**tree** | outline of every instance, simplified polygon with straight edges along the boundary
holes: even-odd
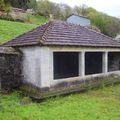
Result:
[[[65,9],[64,10],[65,14],[65,18],[66,18],[72,14],[72,10],[70,6],[66,5],[65,4]]]
[[[30,8],[36,9],[37,5],[37,4],[36,0],[29,0],[31,1],[27,1],[27,8],[32,9]]]
[[[82,6],[75,6],[74,9],[75,13],[79,14],[77,15],[87,16],[89,12],[88,9],[88,5],[87,7],[84,3]]]
[[[7,16],[11,10],[10,8],[12,7],[8,4],[5,4],[4,0],[0,0],[0,11],[3,11],[7,13]]]
[[[37,13],[44,16],[49,17],[51,14],[53,17],[54,18],[60,18],[61,13],[59,12],[61,12],[60,9],[59,5],[55,3],[51,2],[47,0],[39,0],[37,4]]]
[[[107,35],[112,36],[110,37],[115,37],[116,35],[120,33],[120,20],[116,18],[108,16],[106,16],[107,26],[106,24],[106,29]]]
[[[5,5],[4,0],[0,0],[0,11],[5,11]]]
[[[4,0],[6,4],[9,4],[13,7],[22,8],[23,9],[27,9],[27,3],[31,1],[29,0]]]
[[[39,0],[37,4],[39,4],[37,6],[37,10],[38,14],[45,16],[47,16],[48,18],[49,14],[51,14],[50,8],[51,6],[49,1],[45,0]]]
[[[11,10],[11,6],[8,4],[6,4],[5,7],[5,12],[7,13],[7,17],[8,16]]]

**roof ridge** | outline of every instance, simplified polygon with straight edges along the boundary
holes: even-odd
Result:
[[[48,24],[43,32],[43,34],[39,40],[38,41],[38,45],[39,43],[44,44],[45,43],[46,37],[48,31],[47,31],[50,26],[52,22],[52,21],[47,22],[49,23],[45,23]]]

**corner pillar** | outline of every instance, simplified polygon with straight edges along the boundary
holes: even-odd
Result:
[[[85,75],[85,52],[83,51],[79,53],[79,76],[80,76],[84,77]]]
[[[103,52],[102,63],[102,71],[103,73],[107,73],[108,71],[108,52]]]

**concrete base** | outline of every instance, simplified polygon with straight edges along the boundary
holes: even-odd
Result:
[[[106,75],[96,75],[88,76],[84,78],[83,78],[80,80],[76,80],[69,82],[71,81],[66,82],[62,82],[57,84],[50,87],[39,88],[34,86],[35,85],[29,84],[27,83],[22,85],[21,88],[22,90],[26,91],[27,94],[36,99],[41,99],[46,98],[51,96],[55,96],[65,94],[74,93],[72,92],[77,92],[90,89],[96,87],[103,87],[104,85],[108,85],[116,83],[120,83],[120,77],[119,72],[113,72],[115,73],[110,73]]]

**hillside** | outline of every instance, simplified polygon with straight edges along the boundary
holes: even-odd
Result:
[[[40,25],[48,21],[48,19],[46,17],[38,15],[30,15],[28,16],[29,18],[29,22],[33,24]]]
[[[22,23],[16,22],[7,21],[3,20],[0,20],[0,44],[4,43],[21,34],[34,28],[38,26],[37,25],[29,24]]]

